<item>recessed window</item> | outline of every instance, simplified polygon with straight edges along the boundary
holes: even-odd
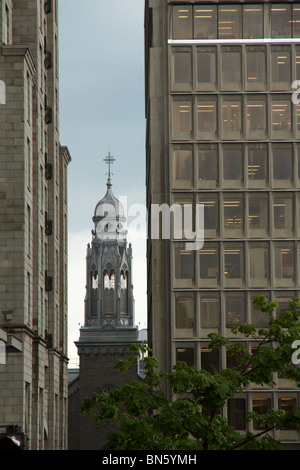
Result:
[[[234,197],[224,197],[224,228],[228,230],[236,230],[243,231],[243,222],[244,218],[243,213],[243,201],[242,196],[238,196]]]
[[[186,364],[190,366],[194,366],[195,364],[194,352],[194,348],[188,347],[181,347],[176,349],[176,362],[180,362],[182,361],[186,363]]]
[[[225,293],[225,299],[226,321],[226,327],[231,328],[239,325],[245,323],[245,298],[243,293],[237,293]]]
[[[242,10],[240,5],[234,5],[226,6],[220,5],[218,11],[218,34],[220,39],[226,39],[241,38],[242,28]]]
[[[243,398],[231,398],[227,400],[228,420],[228,424],[236,430],[245,430],[246,428],[246,400]]]
[[[291,55],[289,46],[282,46],[280,47],[273,47],[271,53],[271,63],[272,85],[272,89],[286,89],[287,87],[291,88]]]
[[[183,248],[179,247],[175,251],[175,271],[177,279],[194,279],[194,252],[191,250],[187,250]]]
[[[250,298],[251,300],[251,323],[255,325],[258,329],[259,328],[267,327],[269,323],[270,318],[267,312],[262,312],[258,306],[254,305],[253,304],[253,300],[254,302],[256,296],[260,295],[264,295],[266,298],[268,303],[270,300],[270,296],[268,292],[260,292],[262,291],[258,292],[252,293]]]
[[[198,178],[199,182],[214,182],[217,186],[218,176],[218,156],[216,147],[212,147],[198,146]]]
[[[256,194],[254,195],[250,194],[248,204],[249,209],[248,222],[250,230],[262,230],[267,231],[268,227],[268,196],[264,195]]]
[[[270,274],[269,267],[269,245],[265,243],[249,243],[249,261],[250,279],[254,281],[259,282],[269,279]]]
[[[195,321],[195,312],[194,314],[195,306],[194,297],[185,295],[178,295],[175,300],[175,322],[177,330],[189,330],[194,331]]]
[[[209,346],[203,345],[201,348],[201,369],[211,373],[213,374],[220,371],[220,354],[219,349],[211,349],[207,347]]]
[[[173,108],[172,112],[173,122],[172,128],[173,130],[173,135],[174,139],[183,140],[191,138],[192,134],[192,100],[184,100],[174,99],[172,104]]]
[[[293,280],[295,273],[295,261],[294,256],[295,256],[293,243],[289,242],[284,242],[275,244],[275,275],[278,280],[287,280],[285,279]]]
[[[218,230],[219,226],[218,207],[218,201],[217,196],[211,195],[210,197],[204,198],[200,198],[199,200],[199,204],[203,204],[204,206],[204,229],[207,230]]]
[[[205,243],[203,247],[199,252],[200,268],[200,279],[211,279],[215,280],[219,279],[219,245],[209,243]]]
[[[241,52],[239,48],[222,48],[222,62],[221,66],[222,70],[222,89],[227,90],[235,90],[240,88],[241,84]]]
[[[222,106],[222,126],[223,134],[224,138],[228,139],[233,138],[231,139],[236,139],[241,137],[242,127],[242,106],[240,98],[233,98],[229,100],[224,99]]]
[[[192,81],[192,58],[191,51],[187,50],[185,51],[174,51],[172,56],[173,60],[173,66],[172,70],[173,76],[172,83],[176,88],[176,85],[186,86],[190,88]]]
[[[271,400],[268,398],[253,398],[252,402],[252,406],[253,412],[255,412],[260,415],[267,414],[269,411],[271,407]],[[264,426],[260,425],[256,422],[254,422],[253,425],[255,430],[264,429]]]
[[[247,89],[251,90],[252,89],[260,89],[264,88],[266,81],[266,59],[265,50],[261,48],[247,48],[246,63],[246,75]]]
[[[289,137],[291,133],[291,101],[282,99],[283,100],[276,100],[274,99],[272,103],[272,125],[273,137],[276,138],[276,137],[281,138],[284,136]]]
[[[267,131],[266,118],[266,103],[264,99],[258,98],[252,98],[252,97],[247,100],[246,110],[247,120],[246,119],[247,125],[247,137],[250,139],[261,139],[266,138]]]
[[[208,292],[203,292],[205,293],[201,293],[200,302],[200,317],[201,327],[206,329],[213,328],[219,328],[220,324],[220,301],[219,294],[217,293],[212,294]]]
[[[291,24],[292,26],[291,10],[291,5],[282,3],[283,4],[271,4],[271,34],[272,38],[292,38],[292,31]]]
[[[273,147],[272,151],[273,153],[273,180],[287,180],[291,181],[293,176],[292,165],[292,149],[289,147]]]
[[[173,39],[193,39],[193,25],[192,6],[182,6],[174,6],[173,9]]]
[[[173,181],[176,183],[187,184],[191,184],[193,180],[193,158],[191,149],[173,149]]]
[[[232,180],[242,182],[243,178],[243,150],[241,146],[237,145],[224,145],[222,150],[223,156],[223,178],[226,180]]]
[[[275,197],[273,203],[274,225],[274,229],[281,229],[290,231],[293,227],[293,197],[281,196],[283,197]]]
[[[205,139],[211,139],[215,138],[217,129],[216,100],[203,100],[199,99],[197,105],[198,128],[198,132],[199,138],[201,137]]]
[[[214,88],[216,84],[217,75],[216,58],[216,52],[215,48],[197,48],[197,88],[201,89],[205,89],[209,90]]]
[[[244,249],[243,245],[234,243],[232,244],[225,244],[224,249],[224,275],[225,279],[244,279]]]
[[[248,146],[248,180],[253,182],[258,181],[262,181],[267,182],[267,148],[264,146],[260,147]]]

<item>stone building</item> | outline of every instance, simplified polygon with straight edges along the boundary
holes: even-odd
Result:
[[[0,338],[2,353],[0,363],[0,435],[5,434],[7,426],[11,426],[24,436],[25,447],[30,450],[67,449],[67,403],[68,397],[67,376],[67,169],[70,159],[68,148],[59,145],[58,0],[0,0],[0,251]]]
[[[149,229],[147,257],[148,263],[148,326],[149,344],[164,370],[170,370],[176,361],[183,360],[200,368],[217,371],[229,364],[223,350],[220,355],[207,349],[207,333],[216,332],[233,339],[230,327],[247,322],[263,327],[268,319],[253,307],[252,301],[255,295],[262,294],[271,300],[279,300],[278,311],[287,306],[292,296],[299,297],[300,175],[300,107],[292,101],[293,81],[300,80],[300,2],[254,1],[145,0],[145,14],[146,154],[148,214],[153,204],[192,206],[194,215],[196,204],[204,206],[204,247],[198,251],[186,244],[184,237],[172,233],[170,239],[151,239],[151,223]],[[250,388],[228,403],[223,412],[236,429],[253,431],[244,421],[246,411],[266,412],[270,407],[292,409],[299,406],[299,392],[295,385],[275,375],[273,389],[266,390]],[[299,444],[299,435],[291,431],[279,431],[274,435],[289,445]],[[250,340],[245,343],[250,351],[255,346]]]
[[[86,397],[118,387],[128,380],[136,380],[138,376],[138,364],[131,367],[126,375],[114,369],[117,359],[126,358],[131,344],[139,342],[138,329],[134,323],[134,303],[132,279],[132,249],[131,244],[127,245],[126,219],[123,206],[113,193],[111,180],[110,166],[114,159],[109,155],[105,160],[109,166],[106,195],[96,205],[93,218],[92,243],[87,245],[86,271],[85,324],[80,330],[80,337],[76,344],[80,360],[79,371],[74,373],[69,385],[69,450],[98,450],[106,447],[108,433],[114,429],[111,423],[99,424],[91,423],[89,416],[79,416],[79,405]]]

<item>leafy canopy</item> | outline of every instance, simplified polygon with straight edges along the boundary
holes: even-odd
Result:
[[[118,431],[109,434],[108,443],[109,449],[122,450],[231,450],[280,449],[282,445],[267,433],[272,430],[292,429],[300,432],[300,408],[293,411],[271,410],[264,416],[251,411],[247,416],[247,421],[257,421],[260,431],[256,433],[236,431],[222,415],[221,411],[229,398],[233,398],[250,384],[270,386],[273,382],[273,373],[279,373],[283,377],[300,385],[300,369],[292,361],[296,341],[300,340],[300,299],[293,297],[288,310],[276,316],[277,301],[267,303],[265,296],[257,296],[253,303],[269,316],[268,328],[257,329],[254,325],[245,324],[232,329],[232,333],[253,341],[256,346],[250,354],[241,342],[235,342],[218,334],[212,333],[208,335],[210,342],[208,347],[212,349],[225,348],[227,355],[234,358],[234,367],[213,373],[190,366],[183,362],[178,362],[171,372],[160,372],[158,362],[151,354],[151,350],[145,345],[132,345],[129,356],[124,360],[118,361],[115,367],[121,372],[126,372],[130,366],[136,362],[141,352],[145,355],[145,375],[143,379],[131,381],[122,386],[107,393],[97,394],[84,400],[81,404],[80,410],[82,414],[90,414],[93,422],[102,423],[108,420],[116,423]],[[167,383],[172,391],[172,398],[168,399],[164,391]]]

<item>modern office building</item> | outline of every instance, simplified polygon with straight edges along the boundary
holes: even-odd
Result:
[[[219,353],[207,349],[207,333],[217,332],[236,341],[243,340],[231,334],[231,327],[248,321],[263,327],[268,319],[253,307],[252,300],[258,293],[279,302],[278,311],[286,307],[292,296],[299,296],[300,174],[300,107],[293,99],[293,82],[300,79],[300,2],[238,1],[206,1],[145,0],[145,79],[147,132],[146,137],[147,202],[149,215],[154,204],[204,205],[204,246],[197,250],[190,248],[182,237],[171,235],[170,239],[151,239],[151,223],[148,236],[148,333],[150,345],[164,370],[169,370],[176,361],[183,360],[200,368],[216,371],[229,365],[224,350]],[[273,388],[264,389],[253,386],[228,403],[223,413],[237,429],[246,430],[243,418],[247,410],[262,412],[272,408],[291,409],[299,405],[299,393],[293,384],[275,375]],[[290,445],[300,444],[299,435],[291,431],[281,431],[273,435]],[[250,350],[256,345],[248,341],[246,345]]]
[[[0,436],[8,432],[17,432],[23,436],[25,448],[31,450],[55,449],[67,449],[67,402],[68,398],[67,357],[67,167],[70,161],[68,148],[60,145],[59,136],[58,10],[58,0],[0,0],[0,7],[0,179],[0,320],[2,353],[0,363]]]

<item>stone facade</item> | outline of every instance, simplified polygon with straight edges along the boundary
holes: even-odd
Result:
[[[0,100],[0,326],[8,335],[12,335],[22,344],[20,349],[7,349],[5,364],[0,364],[0,426],[15,425],[25,435],[26,449],[67,449],[67,208],[67,167],[70,161],[68,148],[60,146],[59,138],[58,73],[58,0],[0,0],[0,86],[5,99]]]

